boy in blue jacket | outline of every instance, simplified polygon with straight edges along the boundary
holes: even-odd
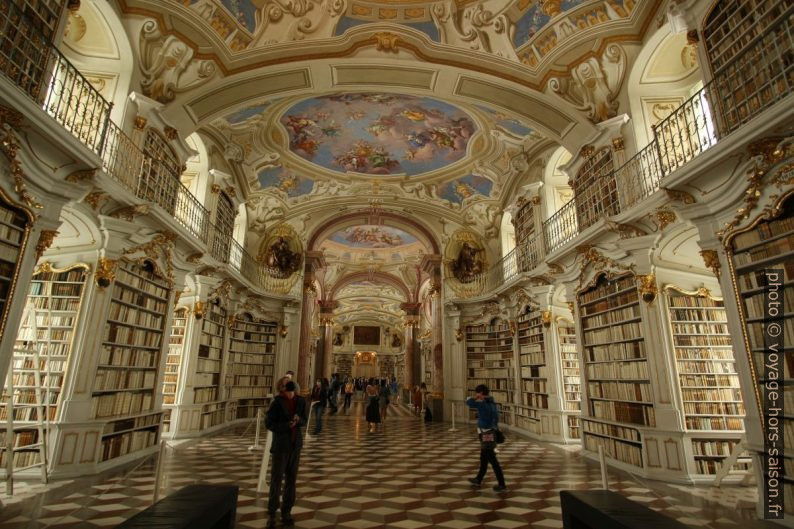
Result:
[[[507,490],[503,473],[495,452],[496,445],[494,432],[498,427],[498,410],[493,397],[489,396],[489,390],[486,385],[480,384],[475,389],[475,397],[468,397],[465,402],[468,407],[477,410],[477,426],[481,444],[479,472],[475,478],[469,478],[469,482],[476,487],[480,486],[487,470],[488,462],[492,466],[498,482],[492,489],[497,492],[503,492]]]

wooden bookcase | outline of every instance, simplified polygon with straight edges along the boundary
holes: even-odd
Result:
[[[777,288],[780,301],[779,310],[782,320],[780,324],[783,335],[782,353],[780,359],[784,390],[785,414],[783,418],[782,436],[785,443],[783,488],[786,515],[794,515],[794,455],[794,451],[787,448],[794,445],[794,415],[789,411],[794,405],[794,386],[791,381],[794,368],[794,195],[789,195],[776,211],[778,216],[770,219],[765,218],[738,232],[728,239],[729,248],[728,257],[732,283],[736,290],[739,314],[744,332],[744,347],[747,352],[751,377],[746,383],[757,386],[757,391],[750,393],[763,400],[763,386],[766,382],[765,373],[766,352],[764,343],[765,293],[769,288],[765,270],[776,269],[781,272],[780,284]],[[758,413],[763,419],[764,401],[757,401],[752,404],[757,407]],[[757,426],[753,438],[761,438],[762,433]]]
[[[13,402],[14,406],[13,427],[15,439],[14,467],[19,468],[28,467],[38,462],[38,431],[43,422],[45,434],[49,438],[49,422],[58,420],[61,393],[73,345],[74,335],[88,271],[87,265],[76,265],[63,270],[55,270],[48,267],[32,276],[26,303],[25,317],[20,325],[12,359]],[[8,394],[4,394],[0,409],[0,428],[6,427]],[[42,417],[38,412],[36,390],[41,394]],[[0,466],[5,467],[4,452],[0,456]],[[5,441],[5,429],[1,435]],[[46,447],[51,443],[46,438]],[[38,355],[38,366],[34,359]],[[39,351],[34,355],[33,348]]]
[[[708,290],[688,291],[669,285],[665,288],[667,306],[684,417],[684,429],[696,436],[691,437],[693,455],[693,474],[712,475],[718,472],[723,460],[729,456],[734,445],[740,441],[744,430],[743,418],[745,413],[738,375],[736,370],[732,340],[728,330],[727,316],[722,298],[712,296]],[[740,470],[749,470],[749,458],[743,458],[734,468]]]
[[[179,389],[180,374],[186,337],[187,325],[189,311],[185,307],[174,310],[163,381],[163,433],[170,431],[172,407],[177,404],[177,393]]]
[[[148,260],[140,264],[120,260],[115,280],[112,286],[110,306],[104,330],[99,358],[93,382],[92,401],[94,419],[106,421],[101,438],[100,461],[106,461],[153,446],[159,441],[161,413],[156,407],[158,374],[170,288],[166,280],[158,276],[153,265]]]
[[[549,409],[549,385],[546,355],[547,354],[541,315],[541,311],[535,307],[527,306],[526,311],[517,318],[517,333],[520,373],[520,403],[522,408],[519,413],[516,421],[518,426],[537,434],[541,434],[541,426],[538,411]]]
[[[38,31],[46,38],[48,42],[52,42],[55,33],[58,28],[59,21],[64,11],[64,6],[67,0],[12,0],[24,13],[28,20],[32,22]]]
[[[29,234],[30,226],[26,216],[19,210],[5,203],[0,194],[0,335],[7,330],[3,328],[6,314],[14,287],[18,265]]]
[[[563,408],[565,412],[573,412],[566,415],[566,426],[568,430],[568,437],[572,439],[581,439],[580,429],[581,395],[581,376],[580,363],[576,347],[576,340],[575,327],[571,324],[563,322],[557,322],[557,335],[559,344],[562,378]]]
[[[227,320],[227,311],[216,301],[208,304],[208,309],[202,320],[202,324],[194,384],[194,404],[203,404],[201,414],[201,430],[222,424],[226,419],[226,404],[221,393],[221,378],[225,356],[224,352]]]
[[[229,355],[225,378],[225,385],[228,399],[237,400],[236,419],[256,417],[256,409],[267,406],[267,398],[272,392],[274,384],[274,363],[276,343],[277,324],[254,318],[251,314],[243,313],[234,318],[230,332]]]
[[[468,395],[473,395],[475,387],[480,384],[488,386],[491,395],[500,407],[500,422],[509,425],[511,421],[511,406],[514,401],[515,385],[515,373],[513,335],[508,323],[495,318],[488,324],[472,325],[466,326],[466,347],[467,391]]]
[[[583,410],[582,435],[584,448],[596,453],[602,445],[607,456],[633,466],[643,467],[641,435],[639,430],[630,426],[656,426],[650,376],[640,317],[639,294],[634,276],[630,274],[611,279],[601,274],[591,288],[578,294],[578,315],[582,331],[582,345],[588,401],[587,409]]]
[[[576,213],[579,229],[581,230],[594,224],[601,219],[618,213],[618,194],[617,183],[612,172],[614,168],[612,149],[604,147],[585,161],[578,171],[572,186],[576,200]]]

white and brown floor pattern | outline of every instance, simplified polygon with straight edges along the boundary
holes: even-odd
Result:
[[[403,407],[390,405],[389,417],[376,433],[368,433],[361,402],[355,402],[349,412],[324,417],[323,431],[303,449],[298,486],[298,500],[293,512],[298,528],[520,528],[562,528],[559,490],[601,488],[599,467],[569,451],[512,436],[499,453],[509,489],[507,493],[493,493],[494,476],[489,472],[482,489],[472,489],[466,479],[476,474],[479,448],[472,425],[465,425],[450,433],[448,423],[424,423]],[[18,502],[6,503],[0,513],[0,528],[89,528],[112,527],[151,504],[155,471],[151,460],[112,475],[75,480],[65,486],[56,486]],[[266,496],[255,492],[261,453],[247,451],[253,440],[253,429],[238,425],[219,434],[167,450],[163,482],[163,495],[194,482],[239,484],[237,528],[265,528]],[[753,520],[754,488],[727,486],[700,494],[695,487],[673,487],[654,482],[641,482],[628,474],[610,472],[611,488],[689,525],[715,529],[753,529],[769,526]]]

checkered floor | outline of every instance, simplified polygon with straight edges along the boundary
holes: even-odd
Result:
[[[422,422],[405,408],[391,404],[387,421],[374,433],[368,433],[362,403],[356,401],[348,412],[324,417],[322,434],[311,439],[303,450],[294,516],[299,528],[481,528],[562,528],[559,499],[561,489],[601,488],[599,467],[568,450],[511,436],[499,453],[509,489],[505,494],[492,492],[493,473],[487,474],[483,489],[472,489],[466,480],[477,472],[479,446],[472,426],[466,425],[451,433],[448,424]],[[29,497],[13,503],[1,496],[4,506],[0,512],[0,529],[17,528],[71,527],[88,528],[113,527],[150,504],[154,485],[153,458],[116,473],[33,490]],[[247,451],[253,441],[253,427],[238,425],[214,436],[167,449],[162,495],[194,482],[239,484],[237,528],[265,528],[266,496],[255,491],[262,452]],[[717,529],[753,529],[767,526],[754,521],[754,487],[725,486],[719,489],[676,486],[641,481],[613,470],[609,473],[611,488],[689,525]]]

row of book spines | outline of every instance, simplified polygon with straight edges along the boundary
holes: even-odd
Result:
[[[42,342],[46,342],[50,340],[57,341],[70,341],[73,334],[72,329],[60,329],[38,328],[35,337],[35,341]],[[18,336],[18,341],[24,340],[25,341],[33,341],[34,339],[30,328],[26,329],[23,329]]]
[[[262,355],[265,354],[272,354],[274,351],[274,343],[265,344],[247,343],[244,344],[239,342],[232,341],[230,344],[230,352],[237,353],[253,353]]]
[[[157,331],[138,328],[127,327],[113,323],[106,323],[105,330],[106,341],[109,345],[116,344],[156,348],[161,348],[163,335],[161,331]]]
[[[472,369],[489,369],[512,368],[512,360],[467,360],[467,368]]]
[[[739,439],[731,440],[706,440],[692,439],[692,446],[694,455],[709,456],[722,456],[726,457],[730,456]]]
[[[484,384],[488,386],[492,393],[494,389],[501,390],[513,390],[513,380],[510,378],[500,378],[477,376],[469,376],[467,387],[472,390],[479,384]]]
[[[53,389],[60,389],[63,381],[63,373],[52,373],[48,375],[45,373],[40,373],[40,386],[44,389],[48,388]],[[34,373],[14,373],[12,379],[15,389],[18,389],[23,386],[33,387],[39,385],[36,381],[36,377]]]
[[[115,421],[111,421],[105,424],[102,435],[105,436],[130,430],[149,428],[159,424],[161,415],[160,413],[155,413],[153,414],[132,418],[127,418]]]
[[[542,379],[537,380],[522,380],[521,385],[523,391],[530,393],[548,393],[547,388],[547,381]]]
[[[0,241],[7,243],[13,246],[17,246],[21,245],[22,239],[24,233],[25,232],[21,230],[14,227],[3,224],[0,224]]]
[[[586,371],[588,379],[648,379],[649,375],[648,363],[644,361],[639,361],[635,362],[613,363],[601,363],[587,364]]]
[[[131,306],[113,302],[111,305],[108,317],[108,320],[116,323],[136,325],[160,331],[163,327],[164,320],[164,316],[147,311],[144,311]]]
[[[159,278],[153,274],[149,274],[139,269],[134,273],[123,266],[118,268],[116,280],[126,286],[146,293],[157,298],[164,299],[168,297],[169,291],[168,287],[164,280]]]
[[[726,348],[719,347],[721,348],[701,347],[703,348],[676,348],[675,351],[676,359],[679,361],[698,360],[699,361],[703,360],[720,361],[726,360],[733,361],[734,357],[733,350]]]
[[[99,362],[100,366],[105,366],[148,368],[152,368],[157,366],[159,356],[159,352],[155,350],[143,349],[137,349],[128,347],[103,344],[100,349]]]
[[[83,284],[49,282],[33,281],[31,283],[28,295],[33,297],[38,296],[71,297],[79,298],[82,294]]]
[[[739,273],[738,276],[738,283],[742,290],[753,290],[768,286],[768,277],[765,269],[760,269]],[[783,276],[783,283],[794,281],[794,260],[791,259],[781,263],[772,264],[769,268],[779,269],[782,264]]]
[[[628,320],[637,319],[640,315],[639,308],[637,304],[606,312],[599,313],[592,316],[582,316],[582,327],[584,331],[594,327],[599,327],[610,324],[616,324]]]
[[[734,360],[713,360],[708,362],[698,361],[691,361],[679,360],[677,362],[679,373],[684,374],[737,374]]]
[[[584,338],[583,343],[585,347],[595,345],[609,343],[613,342],[638,338],[642,339],[643,333],[640,322],[626,323],[614,326],[588,331],[584,331]]]
[[[702,388],[695,389],[687,388],[681,388],[682,397],[685,402],[733,402],[742,401],[741,390],[737,388],[704,389]]]
[[[745,409],[742,402],[723,402],[716,401],[712,402],[683,402],[683,410],[685,414],[692,415],[745,415]]]
[[[156,445],[158,434],[157,430],[142,430],[130,432],[117,436],[113,436],[102,440],[102,452],[101,461],[106,461],[112,459]]]
[[[649,383],[598,382],[589,382],[587,386],[588,388],[588,395],[592,398],[597,398],[628,401],[653,402],[653,394]]]
[[[724,305],[723,301],[716,300],[712,298],[708,297],[669,293],[668,296],[668,304],[671,309],[688,309],[711,308],[722,308]],[[698,314],[708,314],[712,312],[722,312],[720,311],[699,311],[695,310],[691,311],[683,310],[680,312],[692,312]]]
[[[530,393],[523,395],[523,404],[530,407],[542,409],[548,409],[548,396],[542,394]]]
[[[612,297],[588,304],[581,307],[581,316],[586,317],[597,314],[624,308],[628,306],[638,304],[639,300],[637,289],[616,295]]]
[[[235,341],[243,343],[266,344],[276,344],[276,339],[275,335],[269,334],[255,334],[244,332],[231,331],[230,338]]]
[[[681,322],[681,321],[707,323],[723,323],[727,322],[727,312],[723,309],[711,309],[707,310],[703,309],[670,309],[670,316],[671,320]]]
[[[238,320],[236,320],[232,326],[232,331],[239,333],[248,333],[275,336],[277,328],[275,324],[265,324],[243,323]]]
[[[28,299],[28,304],[32,306],[34,309],[58,311],[62,311],[66,312],[70,311],[74,312],[79,308],[80,298],[60,298],[38,297],[33,297]]]
[[[221,366],[221,359],[202,358],[198,358],[196,371],[199,373],[216,373],[220,372]]]
[[[152,410],[154,402],[154,391],[144,391],[142,392],[122,392],[97,395],[92,398],[92,415],[96,418],[103,418],[117,416],[130,415]]]
[[[646,358],[645,347],[644,341],[635,341],[631,342],[624,342],[587,347],[585,350],[585,357],[587,362],[602,362],[632,360],[640,360]]]
[[[727,323],[710,322],[708,323],[696,323],[672,323],[672,331],[674,334],[685,335],[710,335],[714,334],[725,335],[729,333]]]
[[[631,274],[617,280],[607,281],[587,292],[580,294],[579,299],[580,304],[588,303],[611,294],[614,294],[636,285],[635,279]]]
[[[219,387],[209,387],[207,388],[200,388],[194,390],[194,403],[196,404],[212,402],[218,400],[219,391]]]
[[[95,374],[93,387],[95,392],[113,390],[139,389],[140,390],[153,390],[156,378],[156,372],[152,370],[128,370],[112,369],[108,370],[99,368]]]
[[[593,417],[612,421],[650,426],[655,426],[655,414],[652,405],[648,405],[635,402],[619,402],[591,400],[590,406]]]
[[[229,398],[240,398],[265,397],[270,391],[269,389],[272,384],[272,379],[268,382],[262,384],[267,387],[253,387],[235,388],[231,388],[229,392]]]
[[[585,431],[588,432],[600,435],[614,437],[624,440],[637,443],[641,442],[641,435],[639,431],[633,428],[615,425],[586,419],[582,419],[582,424]]]
[[[545,354],[541,353],[522,353],[520,357],[520,361],[521,365],[527,366],[532,365],[545,365],[546,363]]]
[[[695,375],[687,374],[679,376],[680,385],[682,389],[691,388],[698,388],[705,387],[740,388],[738,376],[724,375]]]
[[[581,395],[577,394],[579,396],[575,396],[572,398],[566,398],[564,405],[564,411],[574,411],[578,412],[581,411],[581,405],[580,401]]]
[[[697,459],[693,462],[696,473],[706,475],[716,475],[722,468],[725,463],[724,459]],[[742,471],[749,471],[751,468],[751,463],[748,461],[738,461],[731,469]],[[792,497],[792,501],[794,501],[794,497]]]
[[[643,467],[642,456],[642,450],[640,446],[632,444],[625,443],[615,439],[590,435],[585,431],[582,437],[585,449],[594,452],[598,452],[599,447],[603,447],[605,456],[620,461],[639,467]]]
[[[743,266],[761,260],[777,256],[781,256],[794,251],[794,234],[774,240],[746,251],[736,249],[734,255],[734,261],[737,266]]]
[[[38,450],[34,451],[14,452],[12,458],[14,468],[26,468],[40,463],[40,454]],[[0,452],[0,468],[6,468],[7,464],[8,452],[4,450]]]
[[[506,332],[510,332],[509,324],[501,324],[496,326],[490,325],[466,326],[466,333],[483,333]]]
[[[25,408],[14,408],[13,420],[23,422],[31,422],[39,420],[38,408],[32,407]],[[42,408],[45,408],[44,414],[47,420],[54,421],[56,418],[58,409],[56,405],[57,399],[57,394],[54,394],[55,400],[50,405],[43,404]],[[7,408],[5,405],[0,405],[0,422],[6,421],[8,417]],[[35,403],[35,395],[32,395],[33,399],[31,403]],[[2,428],[3,424],[0,424],[0,431]]]
[[[167,301],[152,297],[133,289],[125,287],[120,284],[116,283],[113,288],[113,292],[112,299],[157,313],[164,314],[167,306]]]
[[[762,322],[747,324],[748,335],[752,349],[760,349],[764,347],[765,327]],[[788,348],[794,347],[794,313],[792,315],[784,319],[781,326],[782,328],[781,335],[783,338],[782,343],[778,345]],[[776,342],[773,338],[772,343]]]
[[[76,315],[74,314],[70,315],[64,314],[53,315],[45,313],[36,315],[36,326],[41,330],[50,327],[74,327],[76,320]],[[26,321],[22,325],[29,328],[32,322]]]
[[[685,426],[688,430],[711,431],[744,431],[743,419],[736,417],[699,417],[685,416]]]
[[[485,340],[467,340],[467,346],[472,347],[494,348],[497,347],[511,347],[513,343],[512,338],[499,338],[501,339]]]

